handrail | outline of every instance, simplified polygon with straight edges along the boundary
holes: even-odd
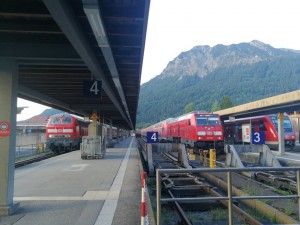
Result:
[[[157,225],[161,225],[161,202],[176,201],[203,201],[208,199],[213,200],[228,200],[228,220],[229,225],[233,225],[232,210],[232,200],[245,199],[298,199],[298,208],[299,220],[300,218],[300,167],[253,167],[249,168],[212,168],[214,169],[207,168],[185,169],[156,169],[156,191],[157,213]],[[170,174],[175,173],[207,173],[210,172],[227,172],[227,197],[216,197],[194,198],[161,198],[161,183],[160,176],[162,173],[166,173]],[[254,171],[296,171],[297,189],[297,195],[275,196],[252,196],[232,197],[232,189],[231,172],[247,172]]]

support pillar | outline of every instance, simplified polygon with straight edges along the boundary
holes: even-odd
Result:
[[[5,216],[13,214],[19,207],[19,203],[13,203],[14,185],[15,159],[16,147],[16,125],[17,103],[17,94],[18,88],[17,83],[18,79],[17,68],[17,64],[10,60],[0,60],[0,104],[1,108],[0,113],[0,123],[9,124],[10,126],[9,134],[0,136],[0,216]]]
[[[284,115],[283,113],[279,113],[277,117],[278,119],[278,154],[281,155],[285,154],[285,150],[284,135],[284,128],[283,124],[284,120]]]

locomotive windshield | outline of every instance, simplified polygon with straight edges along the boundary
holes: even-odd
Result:
[[[62,118],[62,124],[72,124],[72,120],[71,117],[66,117]]]
[[[50,124],[57,125],[55,124],[60,124],[60,118],[58,117],[55,117],[51,118]]]
[[[290,120],[288,116],[284,116],[283,127],[284,125],[284,132],[293,132],[292,127],[292,125]],[[278,119],[276,115],[271,115],[270,117],[275,127],[277,132],[278,132]]]
[[[50,122],[50,124],[54,125],[63,124],[72,124],[72,118],[70,117],[63,117],[61,120],[61,117],[53,117]]]
[[[212,116],[199,116],[198,114],[197,119],[197,125],[200,126],[206,125],[213,126],[219,126],[220,124],[219,118],[216,116],[210,117]]]

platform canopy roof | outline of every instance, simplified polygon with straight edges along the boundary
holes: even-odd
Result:
[[[15,60],[18,64],[18,93],[19,97],[82,116],[90,116],[94,112],[107,123],[112,120],[113,125],[132,130],[135,126],[145,41],[148,18],[150,0],[1,0],[0,15],[0,58]],[[101,81],[102,86],[100,90],[100,83],[94,81]]]

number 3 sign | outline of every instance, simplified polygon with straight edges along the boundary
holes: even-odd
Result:
[[[252,144],[265,144],[265,133],[263,132],[253,132],[252,135]]]
[[[158,132],[147,132],[147,143],[158,143],[159,139],[158,141]]]

